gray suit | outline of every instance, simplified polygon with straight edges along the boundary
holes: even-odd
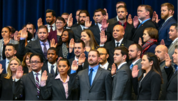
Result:
[[[4,40],[2,39],[0,39],[0,61],[3,60],[3,53],[2,55],[4,44]],[[12,39],[10,39],[9,43],[12,44],[18,44],[19,42]]]
[[[111,73],[109,71],[105,70],[100,67],[99,67],[94,79],[94,80],[91,87],[90,88],[89,79],[88,72],[88,68],[83,70],[78,73],[76,78],[78,87],[80,92],[80,94],[79,99],[82,100],[111,100],[112,92],[112,82]]]
[[[116,73],[116,74],[113,79],[113,89],[112,100],[131,100],[131,89],[132,91],[131,86],[131,72],[129,66],[127,64],[123,64],[120,68]]]
[[[169,46],[168,53],[171,59],[172,60],[173,60],[173,57],[172,56],[174,52],[176,44],[177,45],[178,45],[178,41],[177,39],[174,43]],[[174,61],[172,61],[172,62],[173,62]]]

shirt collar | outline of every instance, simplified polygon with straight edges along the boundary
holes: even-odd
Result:
[[[165,20],[165,22],[171,18],[173,16],[171,16],[169,17]]]
[[[45,45],[49,45],[49,42],[47,42],[49,41],[43,42],[39,40],[41,45],[43,45],[43,43],[47,44]]]
[[[137,59],[137,60],[131,63],[134,65],[135,65],[137,61],[139,61],[141,59]]]
[[[86,27],[84,25],[80,25],[82,29],[82,30]]]
[[[78,63],[78,60],[75,55],[74,60],[76,60]]]
[[[151,19],[152,18],[149,18],[141,22],[142,24]]]
[[[173,44],[178,40],[178,36],[177,38],[173,40],[172,44]]]
[[[6,62],[9,62],[10,60],[6,58]]]
[[[120,41],[116,41],[115,39],[115,44],[119,42],[120,46],[123,40],[123,37]]]
[[[52,66],[52,65],[56,67],[57,66],[57,62],[56,62],[53,64],[52,64],[48,62],[48,65]]]
[[[118,69],[120,69],[122,65],[126,64],[128,62],[125,62],[121,63],[118,67]]]
[[[119,19],[117,15],[116,18],[118,22],[119,20]]]
[[[47,24],[48,27],[52,26],[55,27],[55,23],[54,23],[51,25]]]
[[[93,67],[90,67],[89,65],[89,71],[91,68],[94,70],[92,71],[97,71],[99,67],[99,65],[96,66],[92,68]]]
[[[100,64],[100,67],[104,67],[104,69],[108,69],[107,68],[109,64],[108,61],[103,65]]]
[[[69,76],[67,74],[67,78],[65,82],[63,81],[59,73],[55,78],[55,79],[59,79],[64,83],[65,83],[69,82]]]
[[[38,73],[38,75],[41,75],[41,71],[42,73],[41,69]],[[36,72],[32,71],[34,76],[35,74],[36,76]]]

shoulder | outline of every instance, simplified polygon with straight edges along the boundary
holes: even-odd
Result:
[[[149,20],[145,22],[145,26],[146,25],[149,27],[156,27],[154,23],[150,20]]]
[[[6,60],[1,60],[0,63],[5,63]]]
[[[154,71],[150,71],[151,73],[150,72],[150,77],[154,78],[155,79],[161,79],[161,76],[157,73]]]
[[[11,43],[14,44],[18,44],[19,42],[15,40],[11,39]]]

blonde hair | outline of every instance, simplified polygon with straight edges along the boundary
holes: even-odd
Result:
[[[7,70],[7,73],[5,77],[3,78],[7,79],[11,79],[10,78],[12,75],[12,73],[10,69],[10,63],[14,60],[16,60],[19,64],[20,65],[21,65],[21,61],[17,58],[14,58],[10,59]]]

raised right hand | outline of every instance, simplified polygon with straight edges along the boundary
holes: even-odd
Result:
[[[50,47],[52,47],[56,48],[57,44],[56,42],[55,44],[55,40],[54,37],[51,41],[50,39]]]
[[[47,71],[46,70],[42,73],[41,80],[42,81],[47,81],[48,75],[47,76]]]
[[[17,68],[16,75],[16,79],[20,79],[23,75],[23,71],[22,66],[20,66]]]
[[[82,65],[85,61],[86,57],[85,58],[85,53],[82,53],[79,57],[78,61],[78,65]]]
[[[73,50],[74,46],[74,41],[73,37],[70,41],[69,46],[69,52],[70,54]]]
[[[100,34],[100,44],[105,44],[105,43],[107,40],[107,35],[105,35],[105,31],[102,30]]]
[[[115,73],[116,75],[116,66],[114,62],[112,65],[111,72],[112,77]]]
[[[2,64],[0,64],[0,75],[3,71]]]
[[[138,69],[138,65],[135,65],[132,70],[132,76],[133,78],[138,77],[139,70]]]
[[[138,43],[141,47],[142,45],[142,38],[140,36],[139,39]]]
[[[20,38],[25,38],[25,40],[28,36],[27,28],[25,27],[24,27],[21,32]]]
[[[67,25],[69,27],[71,27],[73,25],[73,21],[72,14],[71,12],[68,18]]]
[[[76,60],[75,59],[72,63],[71,70],[77,71],[76,70],[78,69],[78,65]]]
[[[165,56],[165,65],[166,67],[170,67],[171,65],[171,61],[170,57],[168,53],[166,53]]]
[[[37,22],[37,26],[39,27],[43,25],[42,18],[39,18]]]
[[[133,20],[133,24],[135,28],[137,28],[139,21],[137,16],[134,16]]]

